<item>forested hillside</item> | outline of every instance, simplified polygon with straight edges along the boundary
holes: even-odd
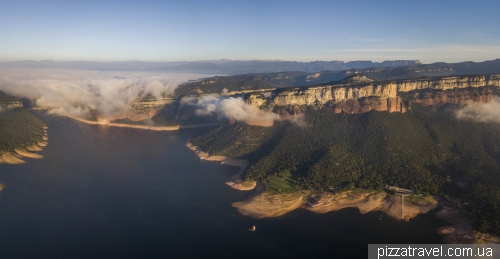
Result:
[[[414,189],[418,192],[437,194],[458,195],[473,201],[471,209],[477,212],[477,226],[482,230],[489,230],[500,234],[500,125],[492,123],[479,123],[457,120],[447,107],[425,107],[416,104],[408,113],[371,112],[360,114],[336,114],[326,108],[316,110],[311,107],[304,111],[307,125],[300,127],[286,122],[278,123],[271,128],[267,128],[238,124],[222,126],[193,140],[201,148],[215,154],[244,157],[249,158],[251,165],[244,174],[247,179],[267,179],[291,174],[299,187],[307,189],[326,189],[331,187],[353,183],[358,187],[370,189],[381,189],[387,184]]]
[[[10,96],[0,91],[0,107],[2,103],[7,103],[20,101],[21,100],[15,97],[11,96]]]
[[[16,148],[21,148],[27,146],[29,146],[41,141],[44,135],[43,122],[24,108],[0,108],[0,151],[12,151]],[[0,102],[7,102],[18,101],[19,99],[12,97],[0,92]]]

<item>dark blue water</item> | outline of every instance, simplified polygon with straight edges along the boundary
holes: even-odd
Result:
[[[0,165],[0,182],[6,186],[0,193],[0,258],[313,258],[366,258],[367,243],[438,243],[443,241],[441,236],[435,234],[435,228],[444,224],[431,213],[417,217],[409,222],[398,221],[388,217],[378,220],[378,211],[362,215],[355,208],[324,214],[317,214],[302,210],[293,211],[281,217],[258,220],[240,215],[231,203],[243,200],[252,193],[234,190],[223,183],[239,169],[201,160],[184,145],[186,138],[202,131],[192,130],[173,132],[160,132],[82,124],[65,118],[40,115],[49,127],[49,144],[41,153],[45,157],[40,160],[30,159],[24,165]],[[247,231],[253,225],[257,226],[257,232]]]

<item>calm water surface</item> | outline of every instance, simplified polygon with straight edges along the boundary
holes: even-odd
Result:
[[[444,239],[435,233],[435,228],[444,224],[431,213],[419,216],[409,222],[401,222],[388,217],[378,220],[379,212],[360,215],[357,209],[346,209],[325,214],[317,214],[302,210],[296,210],[278,218],[257,220],[239,214],[231,203],[244,200],[251,192],[236,191],[224,184],[239,168],[199,160],[195,154],[184,146],[186,139],[202,130],[188,130],[176,132],[160,132],[82,124],[65,118],[40,115],[49,127],[49,144],[41,153],[45,157],[40,160],[29,159],[24,165],[0,165],[0,182],[6,186],[0,193],[0,258],[312,258],[366,258],[367,243],[440,243]],[[257,226],[257,232],[247,231],[253,225]]]

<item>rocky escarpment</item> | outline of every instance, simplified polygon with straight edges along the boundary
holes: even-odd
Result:
[[[274,97],[269,100],[270,104],[278,106],[299,105],[310,105],[325,104],[329,102],[344,102],[357,99],[370,97],[385,98],[397,98],[398,92],[409,92],[415,90],[429,89],[448,90],[458,88],[475,88],[489,86],[495,86],[500,87],[500,74],[493,74],[491,75],[457,76],[442,77],[422,78],[393,81],[372,81],[360,80],[352,82],[344,80],[333,84],[309,87],[280,89],[276,91]]]
[[[441,77],[429,77],[391,81],[378,81],[370,79],[362,75],[353,75],[331,84],[320,85],[308,87],[277,89],[273,91],[263,91],[247,95],[246,102],[251,105],[259,107],[272,106],[278,107],[315,105],[320,106],[325,105],[337,113],[363,113],[371,110],[395,112],[405,112],[411,107],[411,103],[416,103],[427,105],[451,103],[452,104],[466,104],[471,101],[478,102],[488,102],[492,100],[493,93],[491,89],[486,88],[486,86],[500,87],[500,74],[492,74],[488,75],[451,76]],[[406,93],[407,98],[401,99],[401,93]]]

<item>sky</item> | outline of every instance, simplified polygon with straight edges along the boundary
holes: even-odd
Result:
[[[37,60],[48,60],[127,61],[131,60],[154,61],[187,61],[224,59],[247,60],[285,60],[304,61],[327,60],[367,60],[378,61],[400,59],[417,59],[424,63],[439,62],[482,61],[500,58],[500,1],[400,1],[236,1],[133,1],[129,0],[113,1],[50,1],[0,0],[0,61]]]

